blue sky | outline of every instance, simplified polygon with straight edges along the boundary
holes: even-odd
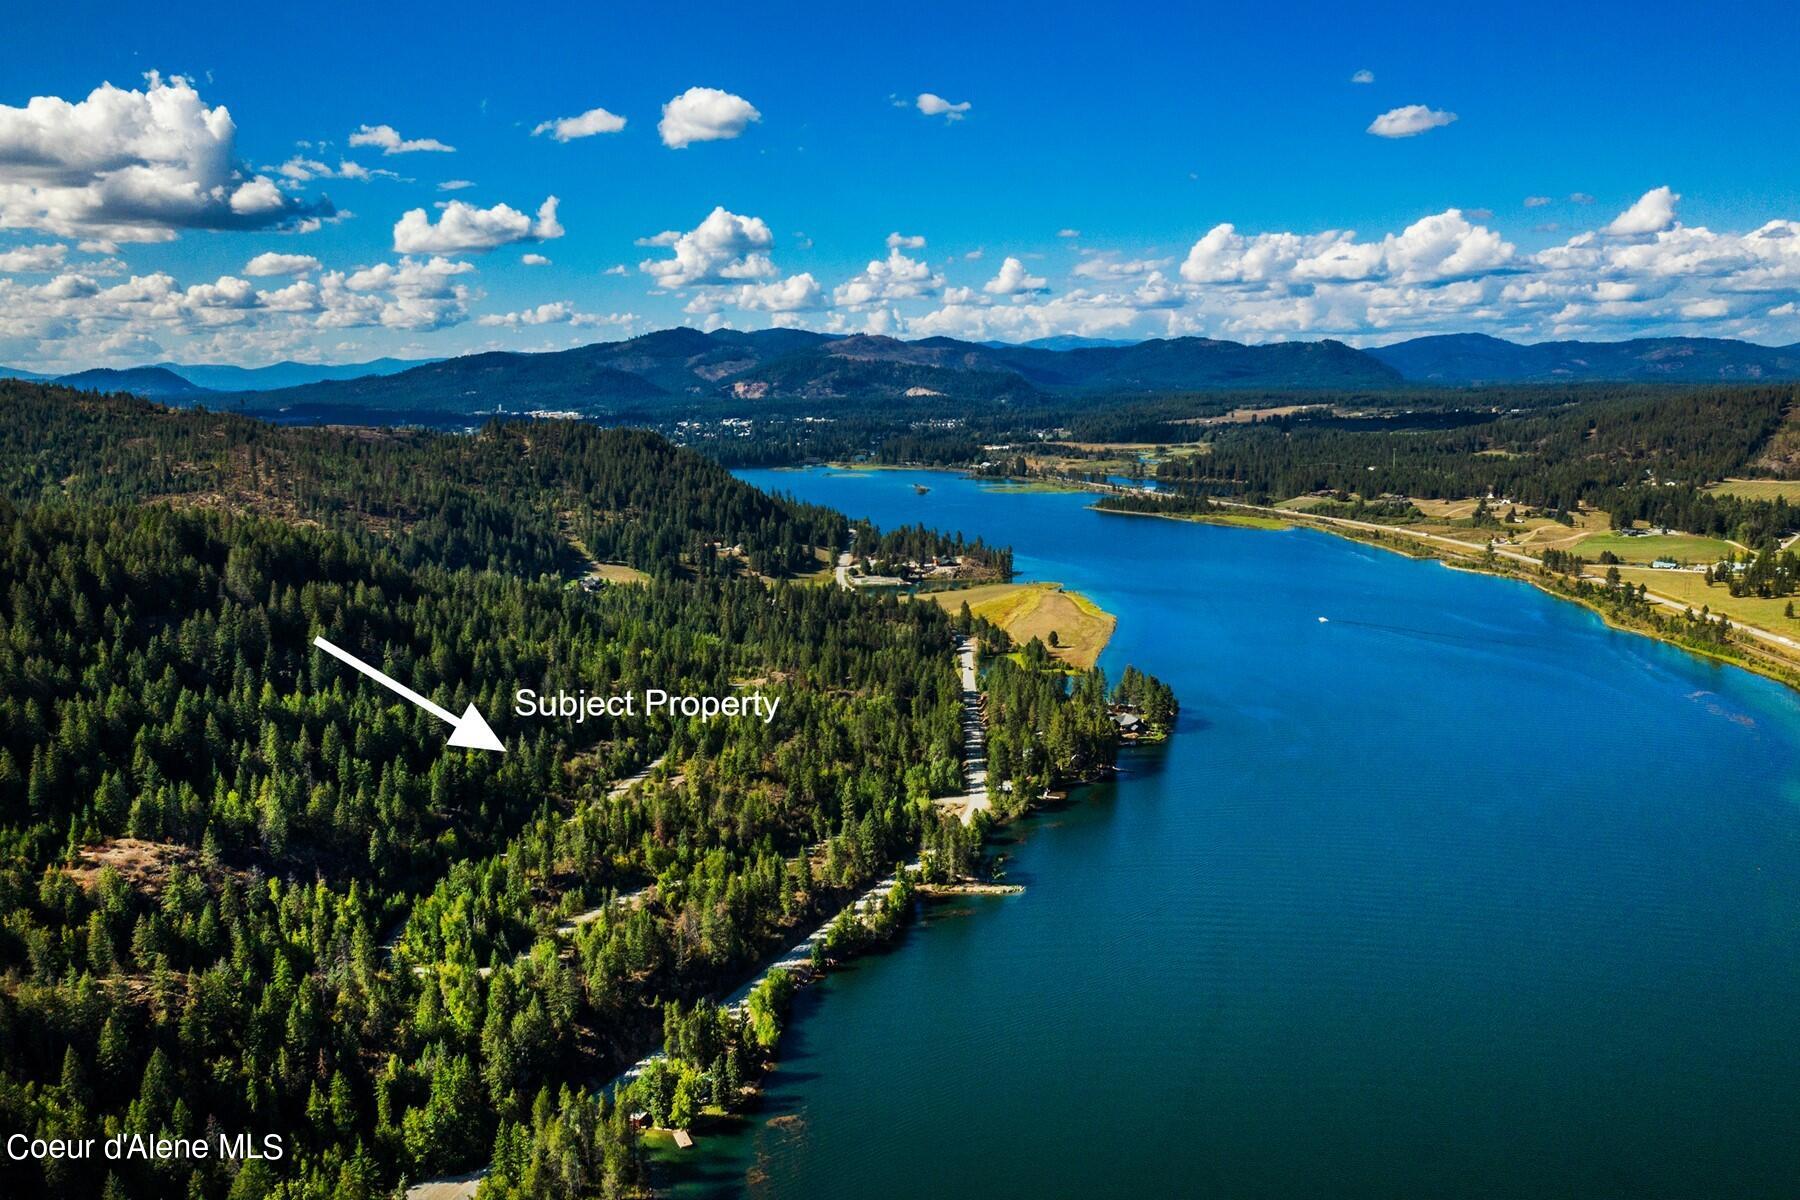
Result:
[[[1800,340],[1800,175],[1794,166],[1800,24],[1790,5],[1738,5],[1727,18],[1673,5],[1357,6],[998,5],[530,7],[511,12],[449,3],[393,15],[365,6],[258,12],[247,6],[42,5],[8,14],[10,53],[0,71],[0,363],[49,368],[160,359],[259,362],[560,347],[684,322],[991,337],[1205,335],[1252,341],[1333,336],[1361,343],[1473,328],[1523,339],[1703,332],[1780,344]],[[658,134],[665,106],[696,88],[676,112],[707,141]],[[560,140],[540,125],[598,110],[591,135]]]

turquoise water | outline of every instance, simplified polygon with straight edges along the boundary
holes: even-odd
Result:
[[[675,1195],[802,1198],[969,1197],[1778,1197],[1800,1190],[1800,702],[1780,686],[1627,634],[1517,583],[1450,571],[1310,532],[1267,533],[1093,513],[1082,495],[996,494],[948,474],[745,472],[750,481],[892,525],[916,520],[1014,545],[1023,576],[1063,580],[1120,617],[1104,667],[1135,663],[1170,680],[1183,700],[1182,728],[1167,748],[1128,755],[1128,776],[1012,830],[1009,872],[1028,892],[937,909],[897,947],[803,993],[762,1109],[735,1134],[707,1139],[674,1168]]]

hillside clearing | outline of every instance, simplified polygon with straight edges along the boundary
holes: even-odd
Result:
[[[1057,635],[1058,646],[1051,648],[1052,655],[1072,667],[1087,669],[1094,665],[1116,627],[1116,618],[1079,593],[1065,591],[1060,583],[1033,582],[983,585],[971,588],[927,593],[923,595],[954,614],[966,601],[973,614],[1001,627],[1019,645],[1038,637],[1048,648],[1052,631]]]
[[[1791,504],[1800,502],[1800,480],[1742,479],[1728,479],[1710,489],[1714,494],[1737,497],[1744,499],[1773,501],[1778,498],[1784,498]]]

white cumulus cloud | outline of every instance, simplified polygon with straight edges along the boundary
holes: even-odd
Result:
[[[350,146],[373,146],[381,149],[384,155],[393,155],[420,152],[454,153],[454,147],[433,138],[407,139],[401,136],[393,126],[385,124],[373,125],[363,124],[348,137]]]
[[[943,116],[949,121],[960,120],[973,107],[969,101],[953,102],[933,93],[925,92],[918,95],[915,102],[917,110],[925,116]]]
[[[1398,235],[1388,235],[1379,242],[1360,242],[1352,231],[1327,231],[1311,235],[1285,232],[1242,235],[1229,223],[1216,226],[1194,243],[1180,269],[1182,279],[1195,284],[1277,284],[1384,279],[1412,282],[1434,281],[1501,269],[1510,261],[1516,249],[1492,230],[1468,221],[1460,210],[1451,209],[1415,222]]]
[[[236,188],[230,196],[229,207],[235,213],[246,215],[258,215],[283,211],[287,201],[277,186],[267,177],[259,175]]]
[[[1458,119],[1456,113],[1432,109],[1425,105],[1413,104],[1392,109],[1376,117],[1368,127],[1367,132],[1383,138],[1400,138],[1414,136],[1450,124]]]
[[[775,238],[763,219],[733,214],[721,206],[714,209],[693,231],[665,231],[640,243],[673,251],[668,259],[645,259],[639,268],[654,279],[659,288],[672,289],[700,285],[734,284],[768,277],[777,273],[769,254]]]
[[[301,183],[320,178],[339,178],[366,182],[376,178],[399,179],[397,172],[378,168],[369,168],[352,160],[340,158],[338,166],[334,168],[324,162],[308,158],[297,154],[271,170],[293,183]]]
[[[257,255],[248,262],[243,270],[245,274],[254,277],[301,274],[319,269],[321,264],[318,258],[308,255],[267,252]]]
[[[0,105],[0,228],[20,228],[114,242],[170,241],[183,229],[256,229],[296,225],[302,218],[331,215],[329,201],[310,205],[283,194],[267,176],[254,176],[235,159],[236,126],[226,107],[206,104],[187,79],[151,73],[143,90],[124,90],[105,83],[76,103],[52,96],[33,97],[23,108]]]
[[[664,104],[657,130],[664,144],[672,148],[682,148],[696,142],[732,139],[738,137],[751,122],[761,121],[761,113],[744,98],[722,90],[708,87],[692,87]]]
[[[423,207],[407,211],[393,229],[394,250],[403,254],[453,254],[486,251],[517,242],[539,242],[560,237],[565,233],[557,218],[558,199],[551,195],[542,203],[535,218],[503,203],[484,209],[455,199],[444,204],[435,224]]]
[[[486,327],[519,328],[557,324],[567,324],[578,327],[591,327],[605,325],[627,326],[637,319],[632,313],[595,314],[582,311],[567,301],[553,301],[522,310],[497,314],[487,314],[477,318],[477,324]]]
[[[543,325],[569,321],[575,312],[574,306],[565,301],[556,301],[538,305],[528,309],[500,314],[487,314],[478,318],[478,325],[490,327],[513,327]]]
[[[1172,260],[1166,258],[1148,259],[1124,259],[1108,254],[1089,258],[1077,264],[1072,270],[1072,274],[1079,277],[1103,281],[1116,281],[1144,276],[1169,266]]]
[[[548,135],[557,141],[565,143],[569,141],[601,134],[618,132],[626,126],[626,118],[616,115],[601,107],[595,107],[576,116],[555,119],[542,122],[533,129],[533,136]]]
[[[741,309],[765,311],[773,313],[791,313],[822,308],[822,287],[811,273],[801,273],[782,280],[765,283],[740,285],[731,296],[731,302]]]
[[[833,298],[836,306],[858,310],[934,295],[943,286],[942,276],[934,275],[927,263],[913,259],[896,247],[891,249],[886,260],[871,260],[864,270],[834,289]]]
[[[1655,233],[1669,227],[1675,220],[1675,206],[1681,197],[1666,185],[1648,191],[1618,216],[1603,231],[1612,236],[1634,236]]]
[[[1013,296],[1047,291],[1047,281],[1044,277],[1031,275],[1018,257],[1008,256],[1004,260],[997,274],[983,286],[983,291],[991,295]]]
[[[0,253],[0,273],[41,273],[53,271],[61,267],[67,255],[67,246],[60,243],[42,243],[17,247]]]

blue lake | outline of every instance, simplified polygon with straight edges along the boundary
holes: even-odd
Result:
[[[1137,665],[1173,683],[1184,707],[1179,733],[1165,748],[1127,753],[1127,776],[1003,833],[1009,876],[1028,891],[937,908],[890,953],[862,961],[802,995],[762,1107],[733,1134],[709,1138],[665,1169],[675,1195],[805,1198],[1300,1197],[1788,1197],[1800,1186],[1800,700],[1782,686],[1604,626],[1589,613],[1514,582],[1467,574],[1306,531],[1267,533],[1092,512],[1085,495],[1000,493],[946,473],[744,471],[748,481],[890,525],[920,522],[1015,546],[1020,574],[1081,589],[1120,620],[1102,666]]]

